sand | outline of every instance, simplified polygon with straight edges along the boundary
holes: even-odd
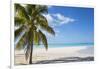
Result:
[[[94,52],[94,48],[91,46],[92,47],[82,46],[69,47],[71,46],[67,47],[63,47],[55,48],[49,48],[47,52],[45,49],[46,48],[34,48],[33,51],[33,59],[32,60],[33,64],[37,64],[50,63],[54,63],[63,62],[61,61],[66,62],[76,61],[80,60],[78,61],[82,60],[80,61],[85,60],[93,60],[94,53],[92,52]],[[15,50],[15,65],[25,64],[29,64],[28,63],[25,59],[24,50]],[[57,62],[54,62],[55,61]]]

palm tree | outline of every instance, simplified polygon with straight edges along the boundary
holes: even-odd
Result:
[[[53,35],[55,35],[55,33],[53,29],[48,25],[48,21],[47,20],[43,15],[43,14],[47,14],[48,10],[47,6],[35,5],[27,4],[23,6],[24,5],[19,4],[15,4],[14,6],[15,10],[14,20],[15,24],[15,33],[14,31],[15,41],[16,49],[20,49],[24,48],[25,52],[25,56],[26,60],[29,60],[29,64],[32,64],[32,57],[33,45],[40,45],[41,43],[41,41],[44,45],[47,51],[48,47],[47,39],[46,37],[44,33],[43,34],[43,30],[44,30]]]

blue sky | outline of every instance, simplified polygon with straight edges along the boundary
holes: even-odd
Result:
[[[48,39],[48,43],[90,43],[94,41],[94,9],[92,8],[88,8],[72,7],[56,6],[49,6],[48,10],[48,14],[44,14],[44,15],[47,19],[48,21],[50,26],[52,26],[56,34],[54,35],[56,36],[49,35],[51,34],[46,33]]]

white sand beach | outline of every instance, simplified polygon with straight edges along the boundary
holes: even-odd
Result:
[[[83,57],[81,58],[89,57],[93,57],[94,55],[94,50],[93,46],[88,47],[86,46],[77,46],[73,47],[75,46],[72,47],[68,46],[70,47],[65,47],[53,48],[49,48],[46,52],[45,48],[37,48],[33,49],[33,60],[32,58],[33,63],[40,62],[38,61],[52,60],[63,58],[74,57]],[[27,60],[26,62],[24,52],[23,50],[15,50],[15,63],[16,65],[19,64],[17,65],[22,64],[27,64]]]

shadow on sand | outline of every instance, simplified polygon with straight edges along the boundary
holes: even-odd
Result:
[[[68,58],[63,58],[52,60],[39,61],[35,63],[32,64],[44,64],[57,63],[65,63],[72,62],[76,62],[89,61],[94,61],[94,57],[88,57],[84,58],[76,57],[66,57]]]
[[[58,63],[64,63],[73,62],[77,62],[90,61],[94,61],[94,57],[84,57],[86,58],[78,57],[68,57],[66,58],[62,58],[51,60],[46,60],[34,62],[31,64],[45,64]],[[18,65],[29,65],[27,64],[23,64],[19,63],[21,64],[15,64]]]

